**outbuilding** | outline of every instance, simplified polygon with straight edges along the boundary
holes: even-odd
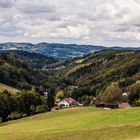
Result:
[[[70,106],[70,105],[67,101],[63,100],[62,101],[58,103],[58,107],[61,108],[66,108]]]

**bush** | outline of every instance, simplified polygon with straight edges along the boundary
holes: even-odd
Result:
[[[37,106],[36,109],[36,113],[38,113],[45,112],[47,108],[46,105],[39,105],[41,106]]]
[[[129,86],[128,90],[130,91],[129,100],[130,104],[132,104],[136,102],[136,101],[140,99],[140,81],[137,81],[137,82],[133,84],[130,86]]]
[[[134,105],[136,106],[140,106],[140,99],[136,101],[135,101]]]
[[[13,120],[22,118],[22,114],[17,112],[13,112],[9,115],[8,116],[8,120]]]

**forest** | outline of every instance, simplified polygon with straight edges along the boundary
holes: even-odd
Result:
[[[8,85],[21,90],[17,93],[13,94],[8,91],[4,91],[0,93],[0,105],[1,103],[0,109],[1,113],[5,116],[1,116],[3,121],[10,119],[10,116],[12,114],[11,118],[16,119],[18,115],[18,117],[35,114],[39,112],[48,111],[53,107],[57,93],[60,91],[63,93],[63,97],[60,98],[72,97],[85,106],[93,105],[97,105],[98,102],[104,102],[106,106],[111,106],[119,102],[123,101],[128,102],[133,106],[140,106],[140,51],[118,51],[120,50],[109,50],[101,51],[89,54],[83,57],[73,59],[69,61],[65,60],[58,60],[52,59],[48,57],[43,57],[39,55],[35,55],[34,58],[30,56],[31,54],[25,55],[26,53],[19,52],[5,53],[0,53],[0,83]],[[50,73],[42,69],[44,66],[49,68],[50,67],[56,69]],[[41,67],[36,67],[31,64],[34,63],[39,62]],[[122,93],[128,93],[128,98],[122,98]],[[65,66],[62,70],[55,68],[59,66]],[[31,57],[32,59],[31,63],[26,63]],[[44,94],[46,91],[48,94],[46,97]],[[93,101],[95,97],[97,100]],[[43,61],[43,59],[47,61]]]

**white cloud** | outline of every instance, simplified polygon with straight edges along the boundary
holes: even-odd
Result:
[[[111,46],[115,45],[134,46],[138,46],[140,42],[140,15],[139,17],[140,9],[140,0],[109,0],[105,1],[101,0],[74,0],[47,0],[49,1],[43,0],[0,0],[0,37],[1,41],[26,41],[37,42],[42,41],[68,43],[96,44],[107,45]]]

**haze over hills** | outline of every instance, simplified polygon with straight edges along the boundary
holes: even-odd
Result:
[[[28,43],[1,43],[0,46],[0,50],[23,50],[25,51],[39,53],[47,56],[52,57],[59,59],[69,59],[77,57],[81,57],[90,53],[93,52],[104,50],[105,50],[109,48],[104,46],[86,45],[68,44],[51,43],[47,43],[43,42],[41,43],[36,44]],[[136,48],[128,47],[125,48],[121,47],[112,47],[113,49],[118,50],[140,50],[140,48]]]

